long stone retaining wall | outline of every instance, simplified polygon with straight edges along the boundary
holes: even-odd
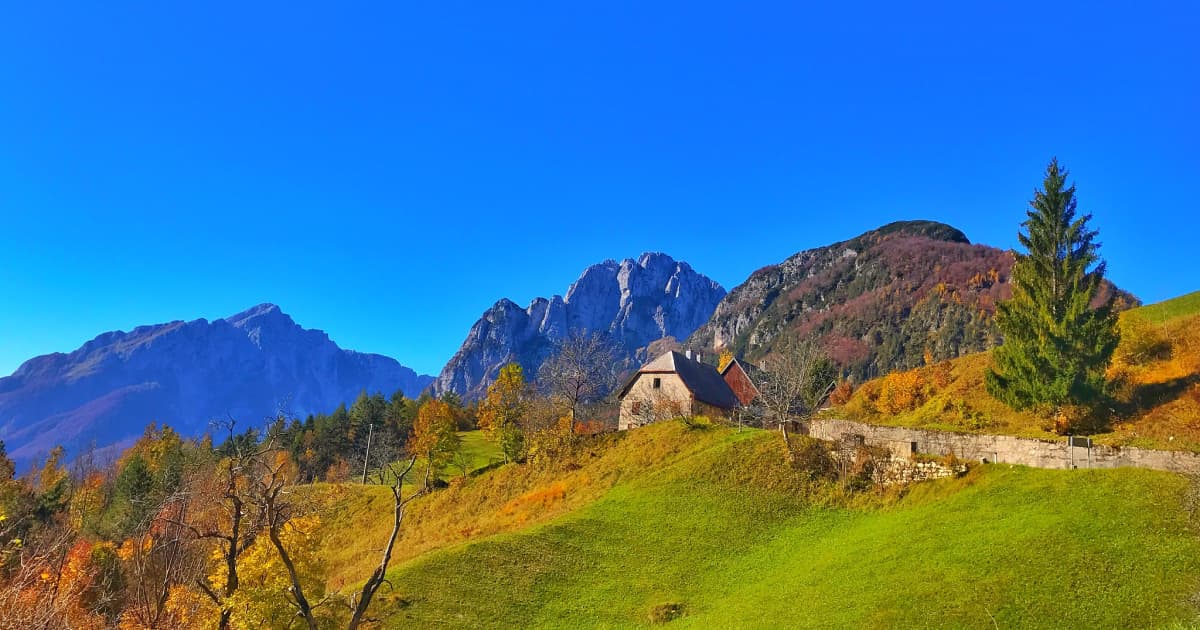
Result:
[[[840,440],[847,436],[861,436],[865,445],[887,448],[896,456],[905,456],[916,453],[945,456],[951,454],[960,459],[997,463],[1007,463],[1054,469],[1138,467],[1188,474],[1200,474],[1200,455],[1188,452],[1094,445],[1090,448],[1079,446],[1068,446],[1066,438],[1054,441],[995,435],[970,434],[901,427],[882,426],[841,419],[822,418],[811,421],[802,431],[815,438],[827,440]]]

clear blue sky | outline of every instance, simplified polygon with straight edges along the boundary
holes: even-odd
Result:
[[[276,302],[305,326],[325,329],[343,347],[388,354],[423,372],[436,373],[484,309],[503,296],[523,304],[535,296],[561,293],[589,263],[663,250],[732,288],[758,267],[899,218],[928,218],[952,223],[975,240],[1009,248],[1046,161],[1056,154],[1074,174],[1082,209],[1093,212],[1114,281],[1150,302],[1200,288],[1196,251],[1200,228],[1200,17],[1193,3],[936,3],[652,3],[606,1],[597,3],[391,2],[377,4],[270,2],[13,3],[5,9],[0,35],[0,374],[39,353],[71,350],[99,332],[176,319],[219,318],[260,302]]]

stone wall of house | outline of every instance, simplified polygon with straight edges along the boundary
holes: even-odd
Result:
[[[970,434],[901,427],[880,426],[842,419],[820,418],[810,422],[800,430],[815,438],[829,440],[860,437],[866,446],[887,448],[896,456],[904,458],[917,453],[943,456],[953,455],[961,460],[1017,464],[1052,469],[1138,467],[1188,474],[1200,474],[1200,454],[1178,451],[1165,451],[1127,447],[1094,446],[1090,448],[1068,446],[1065,438],[1053,441],[994,435]]]
[[[693,415],[691,392],[676,373],[644,373],[638,375],[637,379],[621,401],[618,428],[622,430],[682,415]],[[657,378],[659,386],[654,388],[654,382]]]

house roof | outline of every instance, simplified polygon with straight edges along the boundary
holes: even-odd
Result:
[[[740,406],[737,397],[721,375],[714,367],[689,358],[677,351],[670,351],[658,357],[638,370],[620,390],[619,397],[624,397],[641,374],[666,373],[674,373],[678,375],[695,399],[720,408],[728,409]]]
[[[735,358],[730,361],[720,373],[723,377],[736,365],[746,376],[747,380],[756,393],[760,392],[755,381],[760,370],[751,364],[742,362]]]

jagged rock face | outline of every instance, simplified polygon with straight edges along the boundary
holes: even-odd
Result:
[[[752,362],[774,351],[785,337],[814,338],[846,373],[858,379],[984,350],[1001,342],[994,322],[995,303],[1012,295],[1008,281],[1013,259],[1010,253],[988,246],[971,244],[963,233],[949,225],[928,221],[904,221],[887,225],[850,240],[797,253],[781,263],[758,270],[725,297],[709,322],[697,330],[685,344],[692,348],[728,349]],[[1136,298],[1124,293],[1125,303],[1136,304]],[[1117,290],[1106,284],[1105,292]]]
[[[569,289],[565,297],[537,298],[525,310],[508,299],[497,302],[474,324],[460,349],[445,367],[434,384],[435,393],[455,392],[467,398],[476,398],[482,395],[504,365],[515,361],[521,364],[528,375],[533,375],[557,343],[573,331],[606,333],[627,357],[633,357],[638,350],[664,337],[684,338],[707,320],[725,293],[719,284],[693,270],[688,264],[659,253],[645,253],[638,260],[608,261],[589,267]]]
[[[99,446],[113,445],[141,434],[150,421],[165,422],[185,434],[200,434],[213,419],[236,418],[241,427],[259,426],[278,411],[301,416],[317,412],[328,412],[344,401],[352,400],[362,389],[391,393],[399,389],[414,397],[432,381],[432,377],[421,376],[388,357],[342,350],[322,331],[302,328],[274,305],[264,304],[222,320],[179,321],[102,334],[73,352],[40,356],[23,363],[13,375],[0,379],[0,435],[14,459],[29,460],[60,444],[74,450],[94,442]]]

